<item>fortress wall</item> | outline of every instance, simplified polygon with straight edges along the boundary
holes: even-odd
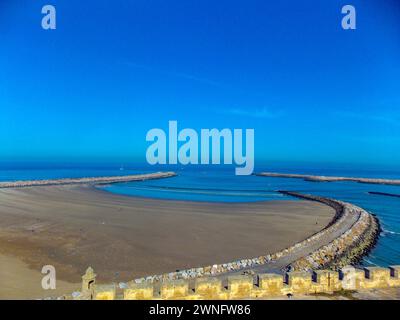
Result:
[[[130,284],[128,288],[120,289],[113,285],[94,285],[85,292],[81,292],[79,297],[74,298],[79,299],[112,300],[116,299],[135,300],[218,300],[280,297],[287,295],[302,295],[324,293],[328,294],[344,290],[352,291],[396,287],[400,287],[400,266],[392,266],[388,268],[372,267],[357,269],[351,266],[347,266],[338,272],[330,270],[319,270],[311,272],[297,271],[287,273],[283,276],[276,274],[260,274],[255,277],[247,275],[231,276],[227,278],[228,286],[224,287],[220,279],[214,278],[200,278],[196,280],[194,289],[190,289],[188,280],[176,280],[164,282],[159,288],[151,284]]]

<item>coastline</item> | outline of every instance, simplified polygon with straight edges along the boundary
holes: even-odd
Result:
[[[241,204],[192,202],[128,197],[100,191],[92,185],[59,185],[0,189],[1,211],[2,220],[0,226],[0,253],[5,256],[11,256],[23,260],[31,269],[39,271],[43,265],[50,264],[56,267],[59,279],[73,283],[80,282],[80,274],[91,264],[100,275],[99,281],[118,281],[202,265],[212,264],[255,255],[266,252],[276,252],[317,232],[329,223],[334,215],[334,210],[324,205],[305,201],[271,201]]]
[[[38,271],[41,265],[54,264],[61,279],[76,284],[80,273],[89,265],[93,265],[102,275],[104,281],[121,281],[141,274],[145,276],[134,280],[140,282],[154,282],[210,276],[222,277],[235,274],[289,270],[306,271],[327,268],[336,270],[348,264],[357,263],[375,244],[381,230],[378,219],[361,208],[338,200],[286,191],[278,192],[301,199],[300,201],[271,201],[248,203],[213,203],[152,199],[119,195],[96,189],[95,184],[169,177],[176,174],[168,172],[147,175],[53,180],[40,180],[45,185],[37,185],[38,181],[16,182],[14,188],[8,184],[0,190],[0,199],[4,206],[0,213],[3,219],[0,225],[0,253],[3,258],[12,255],[22,260],[33,270]],[[168,274],[157,272],[169,270]],[[188,268],[202,265],[207,267]]]

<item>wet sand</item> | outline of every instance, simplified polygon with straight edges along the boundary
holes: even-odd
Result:
[[[99,282],[124,281],[150,274],[158,274],[193,267],[227,262],[241,258],[250,258],[280,250],[306,238],[328,224],[335,214],[333,209],[322,204],[308,201],[275,201],[233,204],[158,200],[121,196],[96,189],[90,186],[50,186],[0,190],[0,284],[0,298],[6,295],[23,298],[32,298],[42,296],[43,292],[38,281],[31,279],[38,276],[43,265],[55,265],[57,272],[57,278],[65,288],[79,287],[80,277],[89,265],[95,269]],[[33,283],[29,290],[20,289],[11,278]],[[9,267],[20,262],[18,269]],[[6,275],[7,281],[1,279]]]

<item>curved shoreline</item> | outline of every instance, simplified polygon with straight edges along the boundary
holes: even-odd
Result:
[[[253,273],[263,273],[281,270],[297,270],[306,271],[327,268],[336,270],[346,265],[356,263],[366,255],[376,243],[381,230],[378,219],[363,209],[352,204],[332,199],[286,191],[280,191],[281,193],[306,200],[315,201],[325,204],[335,209],[336,213],[331,222],[320,231],[306,239],[276,253],[249,259],[244,259],[226,263],[203,267],[183,270],[166,274],[156,275],[135,279],[135,283],[165,281],[181,279],[188,279],[207,276],[223,277],[227,275],[238,274],[245,272]]]
[[[329,268],[337,270],[347,265],[358,263],[363,257],[367,255],[377,242],[381,229],[379,221],[375,216],[370,214],[362,208],[349,203],[331,199],[300,194],[293,192],[287,192],[283,191],[283,193],[293,196],[325,203],[330,206],[335,207],[339,215],[338,221],[331,226],[321,231],[318,236],[320,236],[330,228],[336,228],[335,224],[340,223],[340,220],[348,219],[350,215],[357,216],[357,218],[353,225],[337,239],[289,265],[289,268],[296,270],[306,271],[318,269]]]
[[[130,175],[120,176],[98,177],[71,178],[54,179],[34,180],[25,180],[9,182],[0,182],[0,188],[17,188],[39,186],[71,185],[84,184],[110,184],[123,182],[140,181],[154,179],[159,179],[171,177],[178,175],[174,172],[155,172],[157,173],[144,174]]]
[[[302,179],[306,181],[317,182],[334,182],[347,181],[368,184],[373,184],[396,185],[400,185],[400,179],[385,179],[371,178],[349,177],[326,176],[295,174],[274,173],[268,172],[261,172],[261,173],[254,174],[258,176],[270,177],[285,178],[289,178]]]
[[[322,204],[290,199],[286,201],[266,201],[247,203],[214,203],[165,200],[126,196],[98,190],[93,184],[87,185],[45,186],[26,188],[10,188],[0,189],[0,215],[2,216],[0,228],[0,250],[3,254],[18,257],[33,269],[38,271],[45,263],[56,266],[59,279],[75,283],[88,265],[92,265],[101,276],[102,281],[120,281],[189,268],[256,256],[261,252],[270,253],[279,251],[317,232],[329,223],[335,214],[334,210]]]

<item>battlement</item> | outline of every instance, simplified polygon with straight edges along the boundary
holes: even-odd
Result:
[[[332,293],[343,290],[363,290],[383,288],[400,287],[400,266],[392,266],[388,268],[374,267],[367,267],[363,269],[358,269],[351,266],[346,266],[338,272],[330,270],[317,270],[312,272],[296,271],[287,273],[283,275],[276,274],[240,275],[229,276],[225,279],[213,277],[206,277],[195,279],[194,285],[188,280],[171,280],[159,283],[139,283],[131,282],[122,288],[115,285],[95,285],[95,273],[89,268],[92,284],[87,288],[88,276],[83,276],[83,291],[78,295],[74,295],[75,299],[115,300],[113,299],[136,300],[220,300],[276,297],[288,295],[303,295],[323,293]],[[227,287],[223,286],[223,282],[227,282]]]

